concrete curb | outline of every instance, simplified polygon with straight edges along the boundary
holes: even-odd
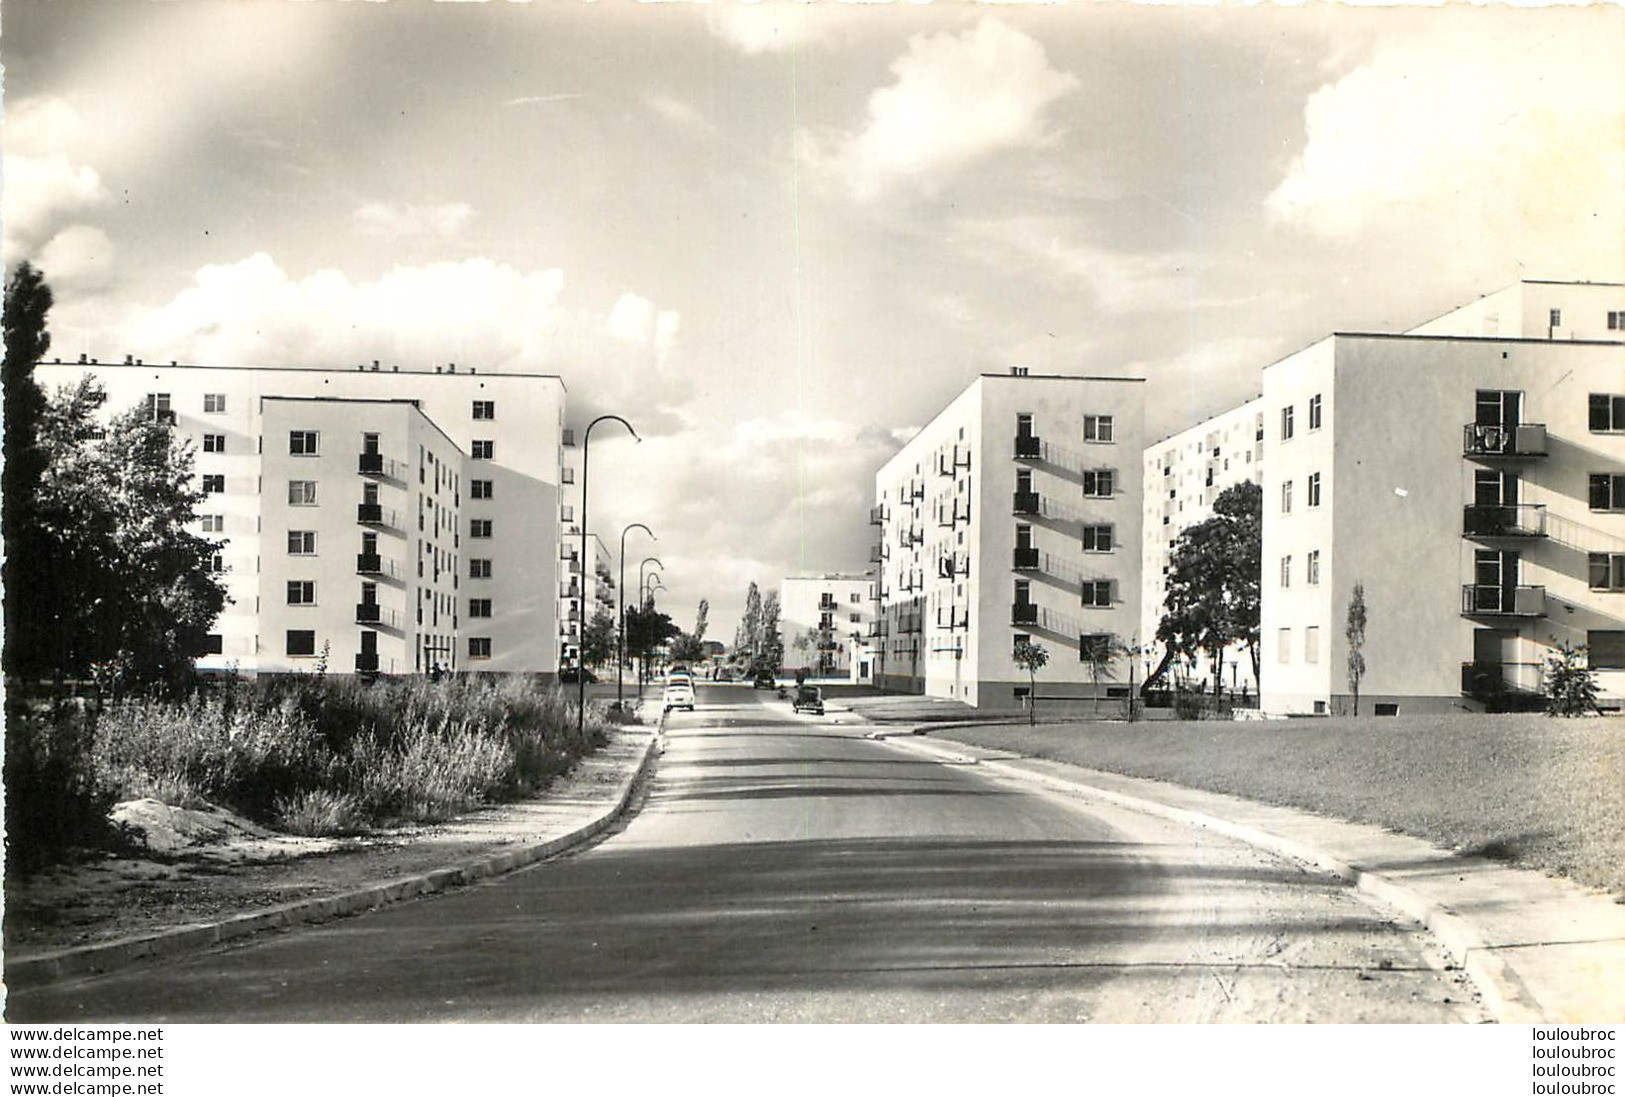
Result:
[[[313,924],[363,913],[422,896],[431,895],[502,875],[557,855],[603,833],[624,814],[661,753],[666,719],[663,712],[635,768],[621,783],[608,807],[581,827],[544,842],[415,876],[388,881],[330,897],[292,902],[217,922],[183,927],[154,934],[69,949],[6,963],[5,983],[13,989],[37,986],[77,976],[105,974],[143,961],[198,951],[267,930]]]
[[[906,745],[950,764],[979,764],[1007,778],[1031,783],[1059,792],[1095,799],[1115,806],[1207,830],[1315,868],[1354,885],[1356,890],[1422,924],[1473,984],[1490,1013],[1502,1024],[1535,1024],[1554,1020],[1534,997],[1511,965],[1489,945],[1472,922],[1392,877],[1334,857],[1323,850],[1277,834],[1190,809],[1186,809],[1092,785],[1083,777],[1068,779],[1022,769],[998,757],[979,759],[938,746],[912,741]]]

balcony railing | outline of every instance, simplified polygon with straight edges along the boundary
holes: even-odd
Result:
[[[1039,566],[1040,558],[1038,548],[1026,548],[1016,547],[1013,553],[1013,568],[1017,570],[1036,570]]]
[[[364,653],[355,654],[355,673],[377,674],[379,667],[379,656],[376,652]]]
[[[579,584],[572,582],[567,584],[561,584],[560,593],[560,597],[567,598],[577,598],[581,597],[581,588]]]
[[[356,569],[359,574],[366,575],[397,577],[398,569],[396,562],[391,558],[384,557],[376,553],[358,553],[357,558]]]
[[[868,628],[867,635],[871,637],[884,637],[889,635],[888,622],[881,620],[870,622]]]
[[[1014,440],[1014,458],[1020,460],[1038,460],[1041,453],[1041,438],[1036,435],[1017,435]]]
[[[359,503],[357,507],[357,520],[358,524],[373,525],[399,529],[403,528],[399,513],[392,508],[388,508],[376,503]]]
[[[1485,700],[1511,694],[1538,695],[1541,687],[1542,667],[1540,663],[1519,663],[1475,661],[1461,664],[1461,692],[1476,699]]]
[[[1014,602],[1011,608],[1011,624],[1016,625],[1036,625],[1038,620],[1038,604],[1029,602]]]
[[[869,523],[875,525],[881,525],[888,519],[889,515],[886,507],[882,504],[871,508],[869,512]]]
[[[1040,510],[1040,498],[1039,493],[1032,491],[1018,491],[1013,493],[1012,509],[1014,514],[1021,515],[1037,515]]]
[[[1480,617],[1502,616],[1536,618],[1546,616],[1545,588],[1541,586],[1513,586],[1468,584],[1462,587],[1462,615]]]
[[[884,544],[877,544],[870,547],[869,562],[878,564],[883,562],[889,558],[889,555]]]
[[[398,612],[375,603],[361,602],[356,604],[355,621],[359,624],[371,624],[382,628],[396,629],[400,628],[400,617]]]
[[[575,433],[574,429],[563,429],[561,439],[562,445],[566,447],[572,447],[576,446]]]
[[[1464,508],[1463,531],[1465,537],[1482,539],[1501,538],[1538,538],[1546,535],[1546,506],[1539,504],[1513,504],[1509,505],[1469,505]]]
[[[1528,459],[1547,456],[1546,424],[1520,423],[1513,426],[1468,424],[1464,427],[1464,456],[1471,458]]]

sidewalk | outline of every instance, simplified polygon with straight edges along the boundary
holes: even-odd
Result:
[[[1150,780],[1128,777],[952,741],[951,729],[886,728],[871,734],[948,762],[977,765],[999,777],[1134,809],[1219,833],[1342,877],[1380,902],[1424,924],[1479,989],[1491,1013],[1504,1023],[1625,1024],[1625,906],[1568,882],[1480,858],[1463,858],[1414,838],[1373,827]]]
[[[447,823],[360,843],[331,852],[269,862],[183,866],[157,878],[108,880],[112,886],[124,885],[112,898],[131,907],[108,925],[92,928],[93,942],[62,948],[62,930],[16,939],[8,925],[4,980],[13,989],[83,974],[107,972],[145,960],[199,950],[254,933],[349,915],[503,874],[569,850],[609,829],[624,813],[658,754],[662,717],[657,703],[647,702],[638,711],[645,724],[618,727],[608,745],[588,757],[536,799],[485,808]],[[8,904],[28,898],[28,884],[7,895]]]

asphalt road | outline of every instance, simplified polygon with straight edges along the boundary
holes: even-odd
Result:
[[[672,714],[667,748],[641,810],[619,831],[589,849],[476,887],[175,962],[13,994],[8,1020],[295,1021],[1345,1021],[1444,1022],[1483,1019],[1457,977],[1443,972],[1420,934],[1371,910],[1345,888],[1239,845],[1165,822],[998,782],[973,766],[945,764],[864,736],[864,728],[829,717],[796,717],[770,693],[702,684],[699,712]]]

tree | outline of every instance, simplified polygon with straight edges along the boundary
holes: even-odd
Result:
[[[753,665],[757,662],[761,654],[761,636],[762,602],[760,593],[756,583],[752,580],[748,587],[745,603],[745,607],[735,641],[735,651],[745,653]]]
[[[1564,643],[1556,652],[1546,657],[1542,685],[1547,704],[1545,709],[1549,715],[1575,717],[1595,712],[1600,714],[1598,699],[1599,688],[1594,671],[1589,668],[1585,659],[1585,649]]]
[[[776,671],[784,665],[784,642],[779,630],[780,612],[779,598],[777,592],[770,592],[763,601],[761,610],[760,647],[761,658],[770,670]]]
[[[1363,652],[1367,622],[1367,611],[1362,583],[1356,582],[1353,588],[1347,610],[1347,623],[1345,633],[1348,648],[1347,667],[1347,678],[1353,701],[1353,714],[1358,717],[1360,686],[1368,667]]]
[[[695,627],[692,634],[696,643],[703,641],[707,630],[709,606],[708,600],[702,598],[698,605]]]
[[[1028,704],[1030,725],[1036,723],[1036,673],[1048,663],[1048,651],[1043,645],[1021,640],[1016,645],[1013,653],[1014,661],[1019,668],[1026,670],[1029,676]]]
[[[627,610],[625,627],[627,654],[638,658],[645,672],[649,660],[658,648],[680,632],[669,616],[656,610],[652,597],[641,605]]]
[[[53,302],[53,294],[38,270],[26,261],[18,266],[4,286],[4,359],[0,366],[0,379],[3,383],[3,471],[0,475],[0,534],[5,544],[4,580],[4,670],[11,674],[40,675],[52,669],[51,647],[40,629],[53,595],[47,584],[45,570],[50,551],[37,526],[37,494],[47,459],[37,440],[47,401],[33,377],[34,368],[50,347],[47,317]]]
[[[1146,688],[1159,679],[1176,656],[1207,652],[1213,664],[1215,694],[1220,688],[1226,648],[1237,643],[1247,646],[1256,681],[1261,672],[1259,651],[1261,596],[1260,590],[1262,489],[1250,480],[1225,489],[1214,502],[1214,516],[1181,532],[1171,557],[1164,616],[1156,634],[1165,651],[1157,670],[1147,679]]]
[[[691,665],[705,659],[703,642],[691,633],[680,632],[670,641],[669,654],[674,661]]]
[[[1098,716],[1100,700],[1100,681],[1109,671],[1110,665],[1119,648],[1115,638],[1107,634],[1098,634],[1080,638],[1080,655],[1089,664],[1094,690],[1094,711]]]
[[[600,606],[586,625],[582,639],[582,657],[585,664],[595,669],[600,668],[616,655],[616,632],[614,615],[607,609]]]

